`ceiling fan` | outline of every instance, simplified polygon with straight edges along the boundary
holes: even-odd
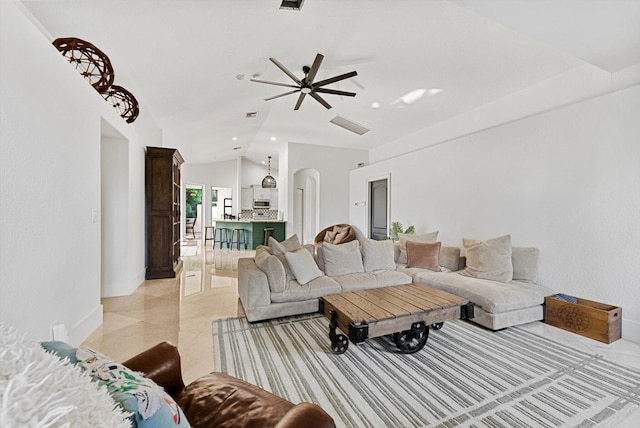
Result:
[[[277,60],[274,58],[269,58],[271,61],[296,83],[296,85],[254,79],[250,79],[251,81],[261,83],[294,88],[294,90],[264,99],[266,101],[300,92],[298,99],[293,110],[298,110],[302,102],[307,94],[316,100],[326,108],[330,110],[331,106],[319,94],[327,94],[340,95],[354,97],[357,93],[325,88],[323,86],[356,76],[358,72],[354,71],[330,78],[317,82],[313,81],[324,58],[322,54],[318,53],[311,67],[303,66],[304,77],[300,80],[289,70]]]

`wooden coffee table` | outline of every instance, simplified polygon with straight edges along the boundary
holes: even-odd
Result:
[[[423,348],[427,341],[430,328],[436,330],[442,328],[444,322],[449,320],[473,318],[473,304],[466,299],[422,284],[407,284],[328,295],[321,298],[320,312],[329,320],[329,335],[333,351],[341,355],[347,350],[349,340],[355,344],[361,343],[367,339],[392,334],[396,344],[402,353],[414,353]],[[336,328],[347,334],[349,339],[345,335],[336,333]]]

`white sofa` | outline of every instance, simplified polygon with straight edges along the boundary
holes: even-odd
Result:
[[[334,276],[323,275],[302,285],[290,276],[279,261],[266,247],[258,247],[255,258],[241,258],[238,262],[238,292],[248,320],[252,322],[293,315],[317,312],[319,308],[319,298],[325,295],[361,289],[413,283],[425,284],[466,298],[475,304],[473,322],[493,330],[543,319],[543,304],[545,296],[553,294],[553,291],[536,283],[537,274],[538,250],[534,248],[514,247],[512,257],[514,270],[513,281],[502,282],[464,276],[465,258],[460,256],[460,249],[456,247],[442,247],[438,261],[444,272],[439,272],[418,268],[407,268],[405,263],[394,263],[395,269],[380,269]],[[322,249],[314,251],[314,246],[305,246],[310,253],[315,253],[315,260],[320,269],[325,270]],[[392,256],[396,262],[399,256],[399,248],[395,244]]]
[[[412,282],[428,285],[465,298],[474,303],[474,317],[470,320],[492,330],[499,330],[512,326],[542,320],[544,316],[543,305],[545,296],[555,294],[552,290],[537,283],[538,249],[530,247],[512,247],[513,279],[507,282],[503,282],[464,276],[465,258],[460,256],[460,249],[456,247],[442,247],[440,255],[440,265],[445,268],[443,272],[435,272],[425,269],[407,268],[405,264],[397,264],[397,270],[412,276]]]

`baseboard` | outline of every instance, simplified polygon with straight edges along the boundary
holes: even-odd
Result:
[[[69,343],[74,346],[78,346],[92,334],[96,329],[100,327],[103,321],[103,307],[101,303],[92,311],[86,317],[73,327],[69,333]]]
[[[129,280],[129,282],[133,288],[132,287],[132,292],[136,290],[145,280],[146,271],[146,267],[143,267],[138,273]]]
[[[638,322],[626,319],[623,316],[622,323],[622,338],[626,340],[640,344],[640,322]]]

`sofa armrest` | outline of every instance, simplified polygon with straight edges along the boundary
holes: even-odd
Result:
[[[167,342],[162,342],[127,360],[122,364],[132,370],[142,372],[145,376],[164,388],[167,393],[173,396],[179,392],[185,387],[181,373],[181,364],[180,355],[177,348],[173,345]]]
[[[271,292],[267,276],[264,272],[257,267],[254,259],[250,258],[240,258],[238,261],[238,293],[244,309],[247,319],[251,322],[258,320],[254,316],[253,308],[269,306],[271,303]]]
[[[287,413],[278,423],[275,428],[296,428],[300,427],[311,428],[335,428],[336,426],[332,417],[316,404],[304,402],[297,405],[290,409]]]

